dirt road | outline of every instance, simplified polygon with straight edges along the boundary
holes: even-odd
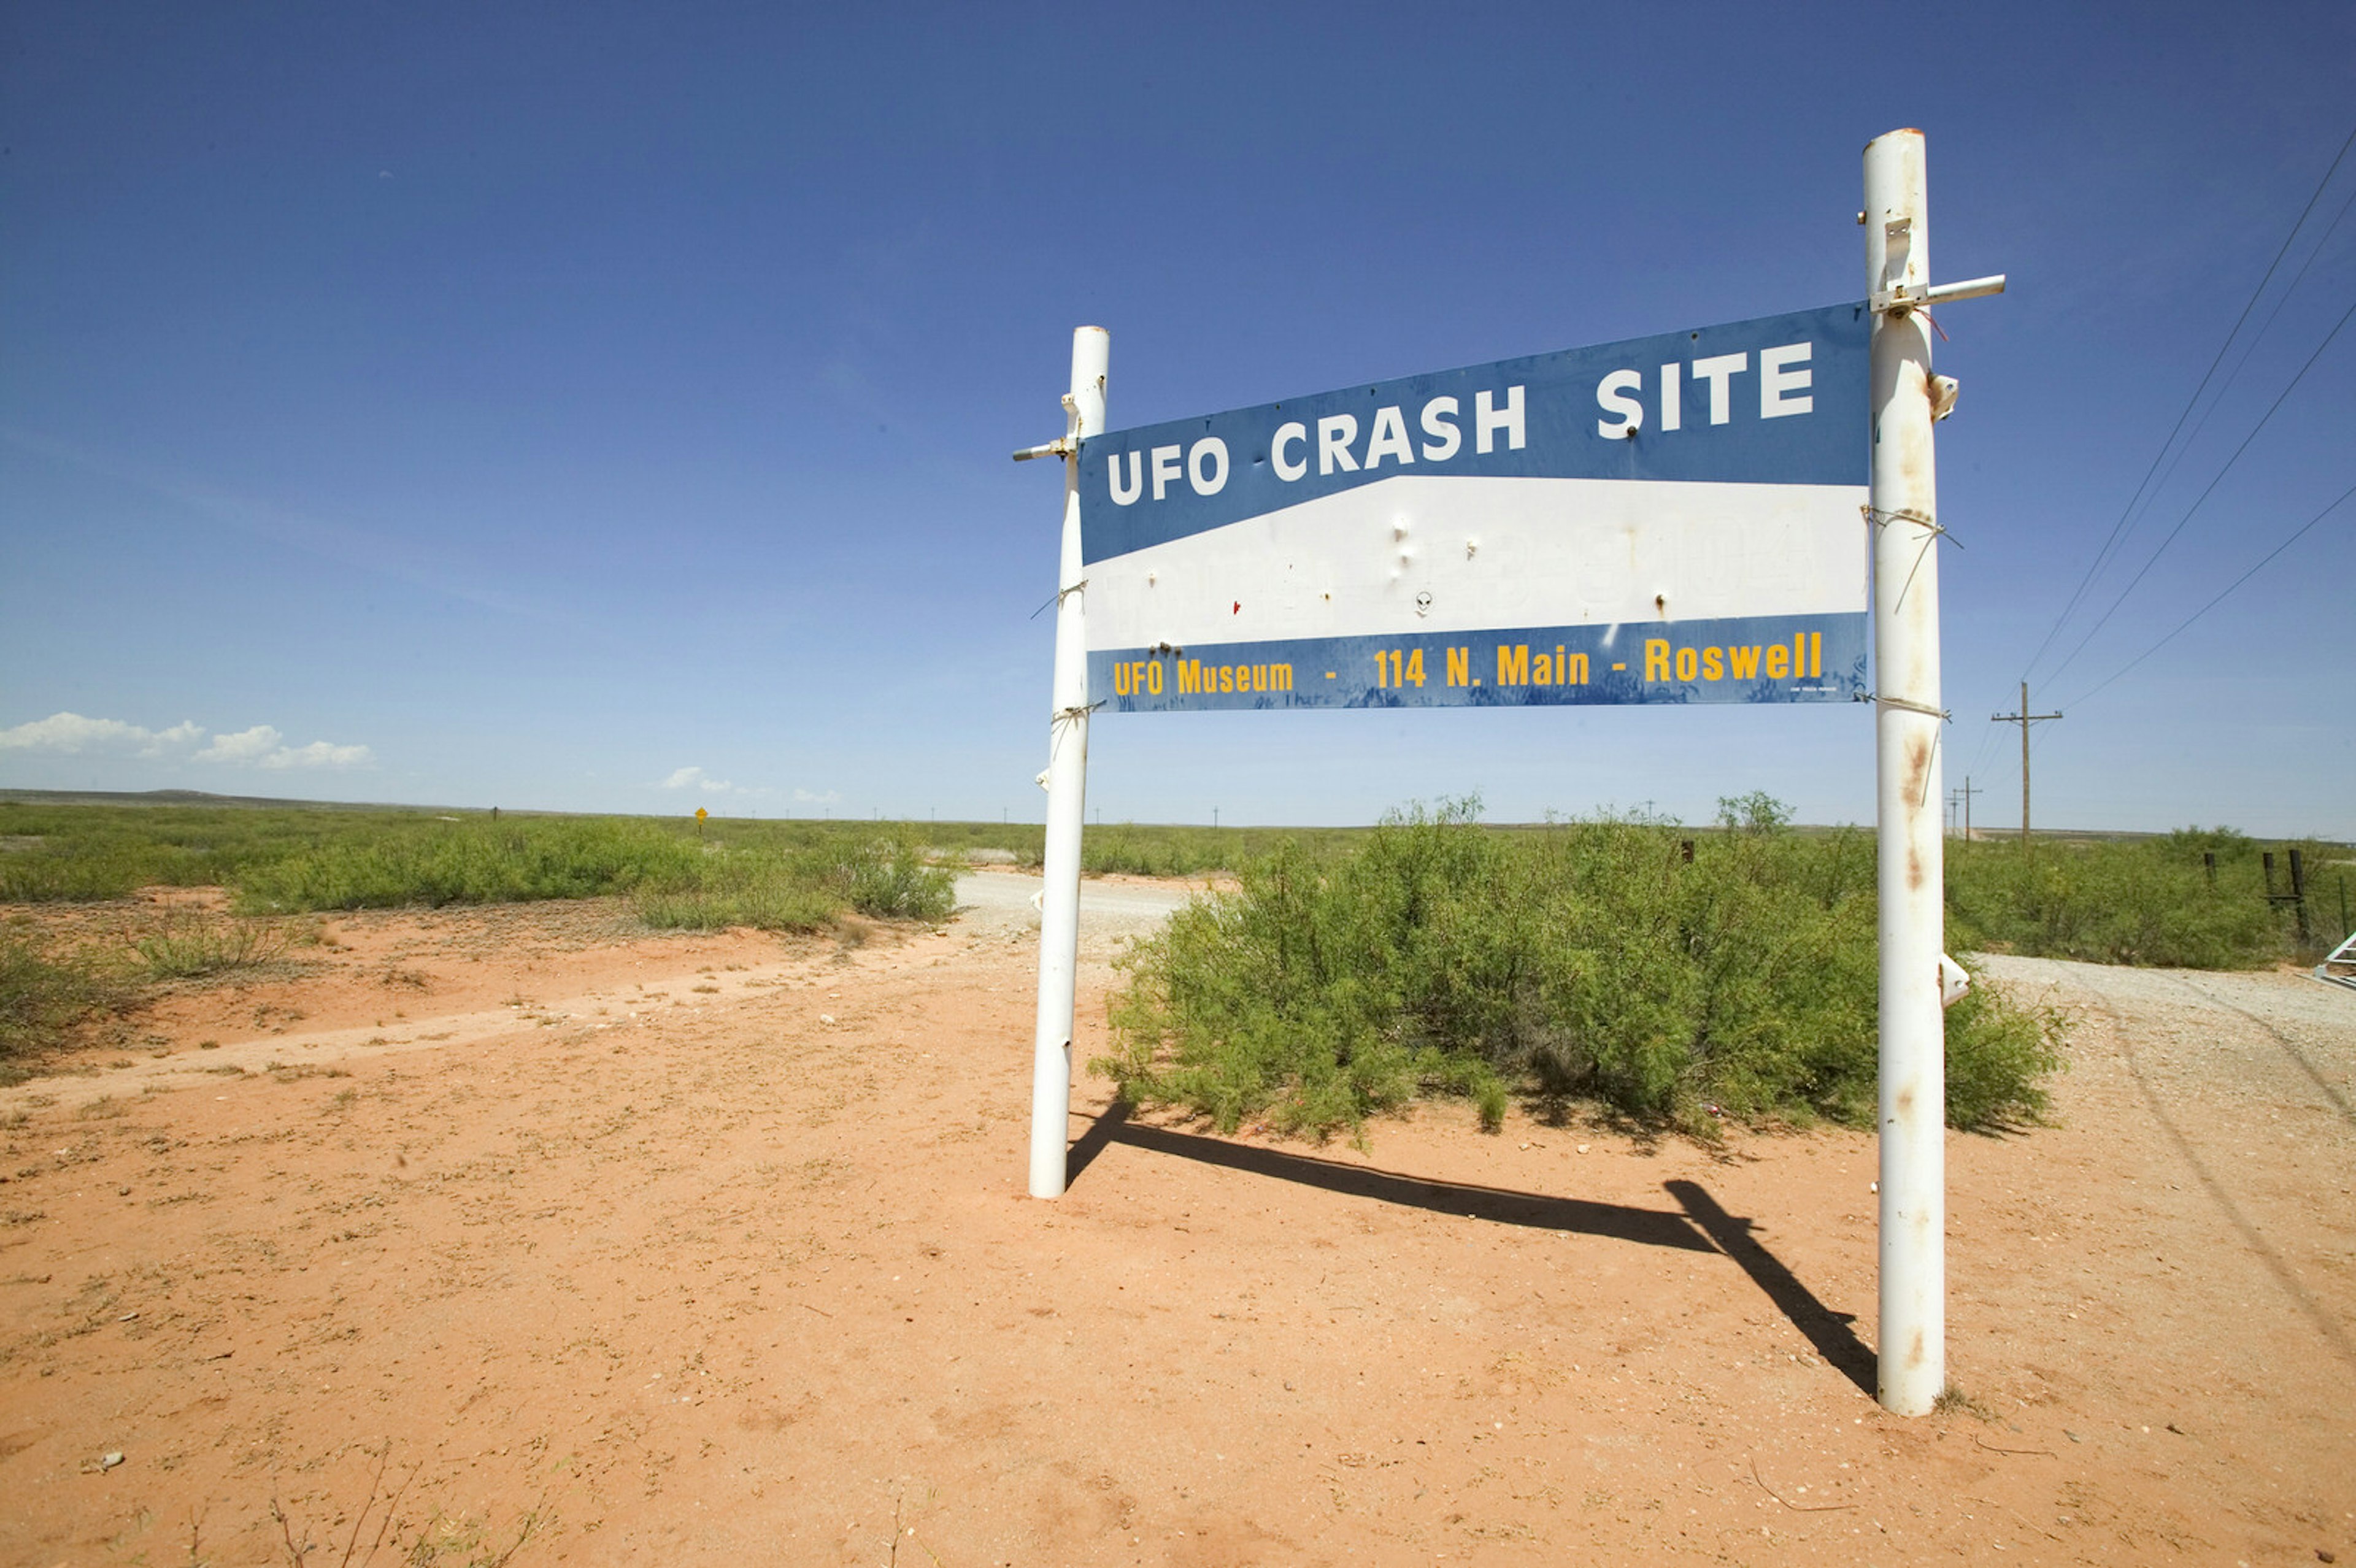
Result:
[[[609,906],[338,917],[301,975],[187,989],[156,1008],[137,1048],[0,1093],[0,1563],[225,1563],[405,1561],[519,1563],[1225,1563],[1926,1561],[2308,1563],[2356,1551],[2355,996],[2294,975],[2181,975],[1998,960],[1989,969],[2081,1017],[2053,1129],[1951,1140],[1951,1371],[1973,1409],[1899,1422],[1872,1403],[1874,1150],[1858,1134],[1734,1135],[1719,1149],[1515,1116],[1494,1137],[1446,1105],[1374,1127],[1368,1152],[1121,1118],[1085,1083],[1071,1193],[1053,1205],[1023,1196],[1033,968],[1025,882],[988,877],[948,926],[840,943],[646,935]],[[1106,958],[1177,895],[1092,888],[1079,1053],[1101,1049]]]

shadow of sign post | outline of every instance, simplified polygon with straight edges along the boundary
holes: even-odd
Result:
[[[1126,1103],[1117,1101],[1096,1117],[1068,1148],[1068,1170],[1075,1182],[1113,1144],[1354,1198],[1494,1223],[1605,1238],[1676,1251],[1722,1253],[1739,1266],[1827,1363],[1869,1397],[1875,1393],[1875,1354],[1852,1332],[1853,1315],[1832,1310],[1755,1236],[1753,1221],[1733,1216],[1699,1183],[1679,1179],[1664,1184],[1677,1210],[1659,1210],[1420,1177],[1135,1122]]]
[[[1753,1221],[1731,1216],[1700,1184],[1676,1179],[1664,1184],[1665,1189],[1718,1249],[1739,1265],[1826,1361],[1869,1397],[1876,1393],[1876,1356],[1853,1332],[1854,1315],[1837,1312],[1827,1307],[1755,1237]]]

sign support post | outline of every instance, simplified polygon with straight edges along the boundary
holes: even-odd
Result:
[[[1068,426],[1064,441],[1017,456],[1062,454],[1066,475],[1062,529],[1048,763],[1044,778],[1047,794],[1028,1190],[1034,1199],[1058,1198],[1066,1191],[1081,859],[1089,707],[1084,605],[1085,587],[1081,531],[1079,443],[1105,432],[1109,334],[1098,326],[1082,326],[1074,333],[1069,394],[1064,399]]]
[[[1944,869],[1939,817],[1942,724],[1933,403],[1942,391],[1933,380],[1927,304],[1929,272],[1924,136],[1918,129],[1887,133],[1865,147],[1863,164],[1869,294],[1874,315],[1870,347],[1870,494],[1875,658],[1879,927],[1879,1403],[1900,1415],[1927,1414],[1944,1388],[1944,1042],[1941,987]]]

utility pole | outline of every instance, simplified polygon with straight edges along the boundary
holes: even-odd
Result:
[[[2024,678],[2020,684],[2019,712],[1992,715],[1992,721],[2019,723],[2021,730],[2021,760],[2022,798],[2020,840],[2024,853],[2028,852],[2030,837],[2030,726],[2036,722],[2061,720],[2064,715],[2059,711],[2044,714],[2034,714],[2029,711],[2028,683]]]
[[[1977,793],[1984,793],[1976,789],[1967,774],[1965,784],[1957,793],[1962,797],[1964,828],[1963,837],[1965,842],[1969,842],[1972,837],[1971,816],[1971,797]]]

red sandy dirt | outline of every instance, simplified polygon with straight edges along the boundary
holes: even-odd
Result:
[[[2080,1016],[2052,1129],[1950,1139],[1950,1369],[1973,1406],[1901,1421],[1873,1403],[1875,1148],[1864,1135],[1730,1133],[1722,1148],[1515,1115],[1495,1136],[1448,1104],[1373,1125],[1365,1153],[1109,1113],[1103,1083],[1082,1083],[1072,1191],[1054,1204],[1023,1196],[1034,952],[1020,921],[985,913],[864,941],[647,935],[613,905],[338,917],[281,977],[183,987],[135,1023],[134,1044],[0,1093],[0,1563],[567,1563],[941,1564],[1718,1562],[2310,1563],[2356,1552],[2355,997],[2296,975],[2188,976],[2016,961],[1991,966]],[[1104,1049],[1102,939],[1083,971],[1081,1058]]]

